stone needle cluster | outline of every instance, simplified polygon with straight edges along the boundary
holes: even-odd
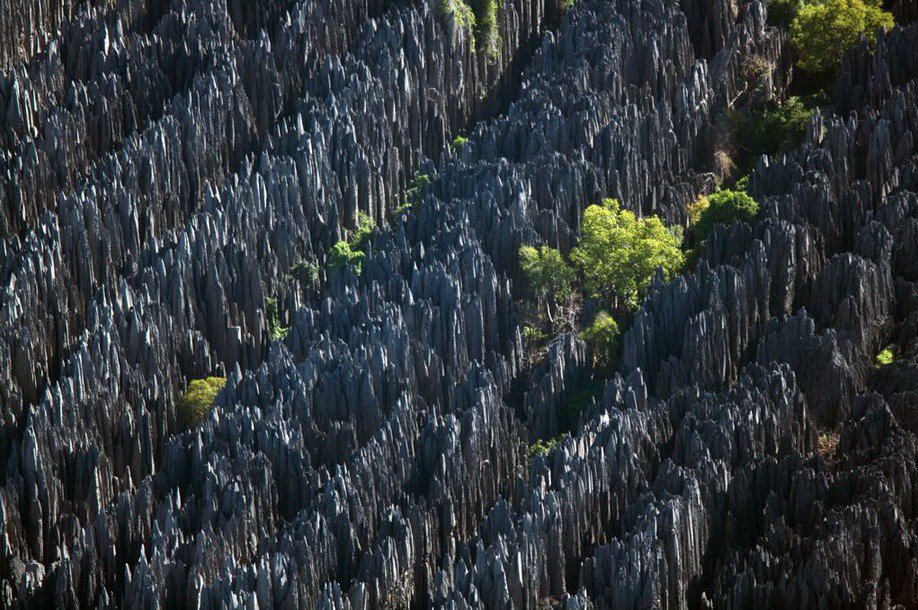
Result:
[[[793,146],[754,159],[741,183],[758,210],[738,222],[714,224],[671,278],[660,272],[616,324],[615,352],[599,367],[581,328],[602,308],[589,294],[569,297],[578,308],[536,353],[526,335],[521,246],[546,244],[567,255],[578,242],[585,209],[610,197],[635,214],[691,229],[688,207],[731,178],[722,129],[742,101],[758,95],[778,104],[795,84],[795,49],[762,0],[91,0],[0,0],[0,608],[495,609],[918,609],[918,27],[912,4],[895,2],[896,27],[871,32],[844,53],[822,102]]]

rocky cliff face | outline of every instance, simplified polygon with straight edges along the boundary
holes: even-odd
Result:
[[[684,223],[686,203],[711,188],[716,120],[740,94],[750,57],[772,64],[763,86],[780,96],[789,82],[789,49],[760,2],[581,0],[568,10],[551,0],[504,0],[492,33],[468,28],[439,1],[126,1],[14,3],[0,9],[0,602],[3,607],[514,608],[905,608],[918,607],[918,467],[918,28],[901,27],[846,55],[831,115],[816,114],[799,149],[757,162],[748,185],[765,210],[756,223],[716,227],[692,272],[653,286],[623,338],[623,360],[611,379],[596,379],[582,340],[564,334],[529,368],[519,326],[517,249],[526,242],[571,247],[585,206],[612,195],[632,210]],[[187,431],[175,411],[186,381],[216,373],[229,379],[204,424]],[[363,212],[378,221],[361,272],[328,265],[328,252]],[[590,383],[602,386],[555,450],[531,456],[526,445],[564,429],[564,405]],[[874,368],[874,354],[891,343],[899,347],[893,365]],[[431,183],[407,196],[414,175]],[[290,329],[282,340],[271,330],[279,322]]]

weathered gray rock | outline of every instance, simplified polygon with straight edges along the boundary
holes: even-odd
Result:
[[[814,117],[802,148],[779,159],[762,159],[749,181],[764,210],[760,221],[715,229],[696,269],[666,284],[657,280],[626,334],[623,365],[551,453],[530,457],[526,443],[558,434],[565,403],[594,378],[583,343],[571,334],[558,339],[543,362],[525,372],[517,315],[519,245],[539,242],[570,248],[585,206],[614,195],[631,209],[683,223],[686,203],[711,185],[712,123],[744,89],[744,62],[760,56],[774,66],[765,95],[781,96],[790,72],[785,36],[766,26],[763,4],[582,0],[561,17],[554,3],[507,0],[499,9],[494,52],[482,48],[437,2],[125,2],[38,7],[0,25],[0,274],[0,542],[0,605],[14,607],[536,607],[551,600],[565,608],[814,606],[822,598],[838,605],[915,606],[914,479],[918,200],[913,27],[882,35],[872,60],[861,47],[846,57],[836,102],[848,115]],[[174,405],[188,380],[213,373],[229,379],[201,426],[182,431]],[[362,273],[327,265],[328,248],[354,227],[360,211],[385,225],[369,239]],[[428,174],[431,187],[401,208],[414,172]],[[899,358],[893,368],[874,368],[875,352],[893,342]],[[277,341],[268,298],[289,334]],[[460,132],[470,137],[461,150],[446,146]],[[32,27],[45,39],[22,45]]]

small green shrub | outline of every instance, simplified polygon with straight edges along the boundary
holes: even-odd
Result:
[[[658,269],[662,269],[665,278],[670,278],[682,268],[684,257],[678,236],[670,232],[657,216],[638,218],[633,212],[621,209],[618,200],[608,199],[601,205],[590,205],[584,212],[581,227],[581,239],[571,253],[571,259],[580,268],[584,281],[584,287],[590,296],[602,299],[615,307],[635,308],[643,296]]]
[[[538,327],[526,325],[522,329],[522,335],[527,344],[533,344],[538,343],[546,339],[546,334]]]
[[[207,417],[213,408],[217,394],[225,385],[226,379],[222,377],[208,377],[203,379],[196,379],[189,382],[186,391],[177,403],[177,413],[183,426],[190,428],[200,425]]]
[[[531,445],[529,447],[528,452],[530,457],[541,456],[545,456],[559,446],[564,437],[563,435],[558,437],[546,440],[540,439]]]
[[[811,3],[802,3],[790,27],[791,39],[798,55],[797,65],[804,70],[816,73],[837,70],[845,51],[856,44],[863,34],[872,45],[876,38],[876,30],[881,27],[889,30],[895,25],[892,14],[882,9],[881,0],[818,0]]]
[[[276,298],[269,297],[265,299],[266,307],[266,316],[268,323],[269,333],[273,341],[277,341],[285,339],[289,333],[289,327],[282,326],[279,320],[279,316]]]
[[[757,202],[744,192],[724,189],[707,196],[699,197],[688,209],[690,222],[697,242],[700,242],[707,238],[713,228],[717,224],[729,224],[739,221],[750,222],[757,216],[759,209]]]
[[[795,148],[802,142],[806,132],[806,128],[815,110],[810,107],[799,97],[791,96],[781,105],[771,104],[763,109],[733,113],[731,117],[732,130],[734,134],[734,142],[739,153],[739,166],[747,170],[756,162],[759,156],[767,154],[772,156],[786,152]]]
[[[611,366],[615,360],[619,335],[618,325],[613,317],[603,311],[598,314],[591,325],[582,331],[581,336],[589,347],[597,366],[606,368]]]
[[[891,349],[887,348],[881,351],[876,355],[875,360],[876,366],[880,367],[889,365],[894,362],[894,354]]]
[[[450,145],[451,150],[455,154],[459,153],[465,146],[469,142],[468,138],[460,135],[454,138]]]
[[[353,266],[358,276],[361,272],[363,263],[365,259],[365,253],[359,250],[354,250],[349,242],[342,240],[333,245],[329,253],[329,264],[331,268],[339,269],[349,265]]]
[[[415,173],[405,193],[405,202],[395,209],[395,213],[400,214],[406,212],[421,202],[429,190],[432,183],[431,179],[428,174]]]
[[[350,244],[353,249],[361,250],[365,247],[376,228],[376,223],[370,216],[363,212],[358,212],[357,227],[350,240]]]
[[[313,285],[319,282],[319,268],[315,263],[310,261],[300,260],[288,270],[287,275],[289,279],[299,282],[304,285]]]

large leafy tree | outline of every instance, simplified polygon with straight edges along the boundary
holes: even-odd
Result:
[[[669,231],[658,217],[637,218],[634,213],[620,208],[618,200],[608,199],[601,205],[592,205],[585,210],[581,227],[581,240],[571,253],[571,259],[580,267],[584,280],[584,288],[592,296],[605,300],[616,308],[633,308],[639,303],[657,270],[661,269],[667,279],[675,274],[684,263],[684,255],[680,248],[681,241],[677,233]]]
[[[799,56],[798,67],[810,72],[823,72],[835,69],[839,64],[845,51],[858,42],[860,35],[865,35],[870,42],[874,42],[877,28],[882,27],[889,29],[893,27],[894,21],[890,13],[882,9],[880,0],[820,0],[816,2],[802,4],[791,25],[791,37]]]

